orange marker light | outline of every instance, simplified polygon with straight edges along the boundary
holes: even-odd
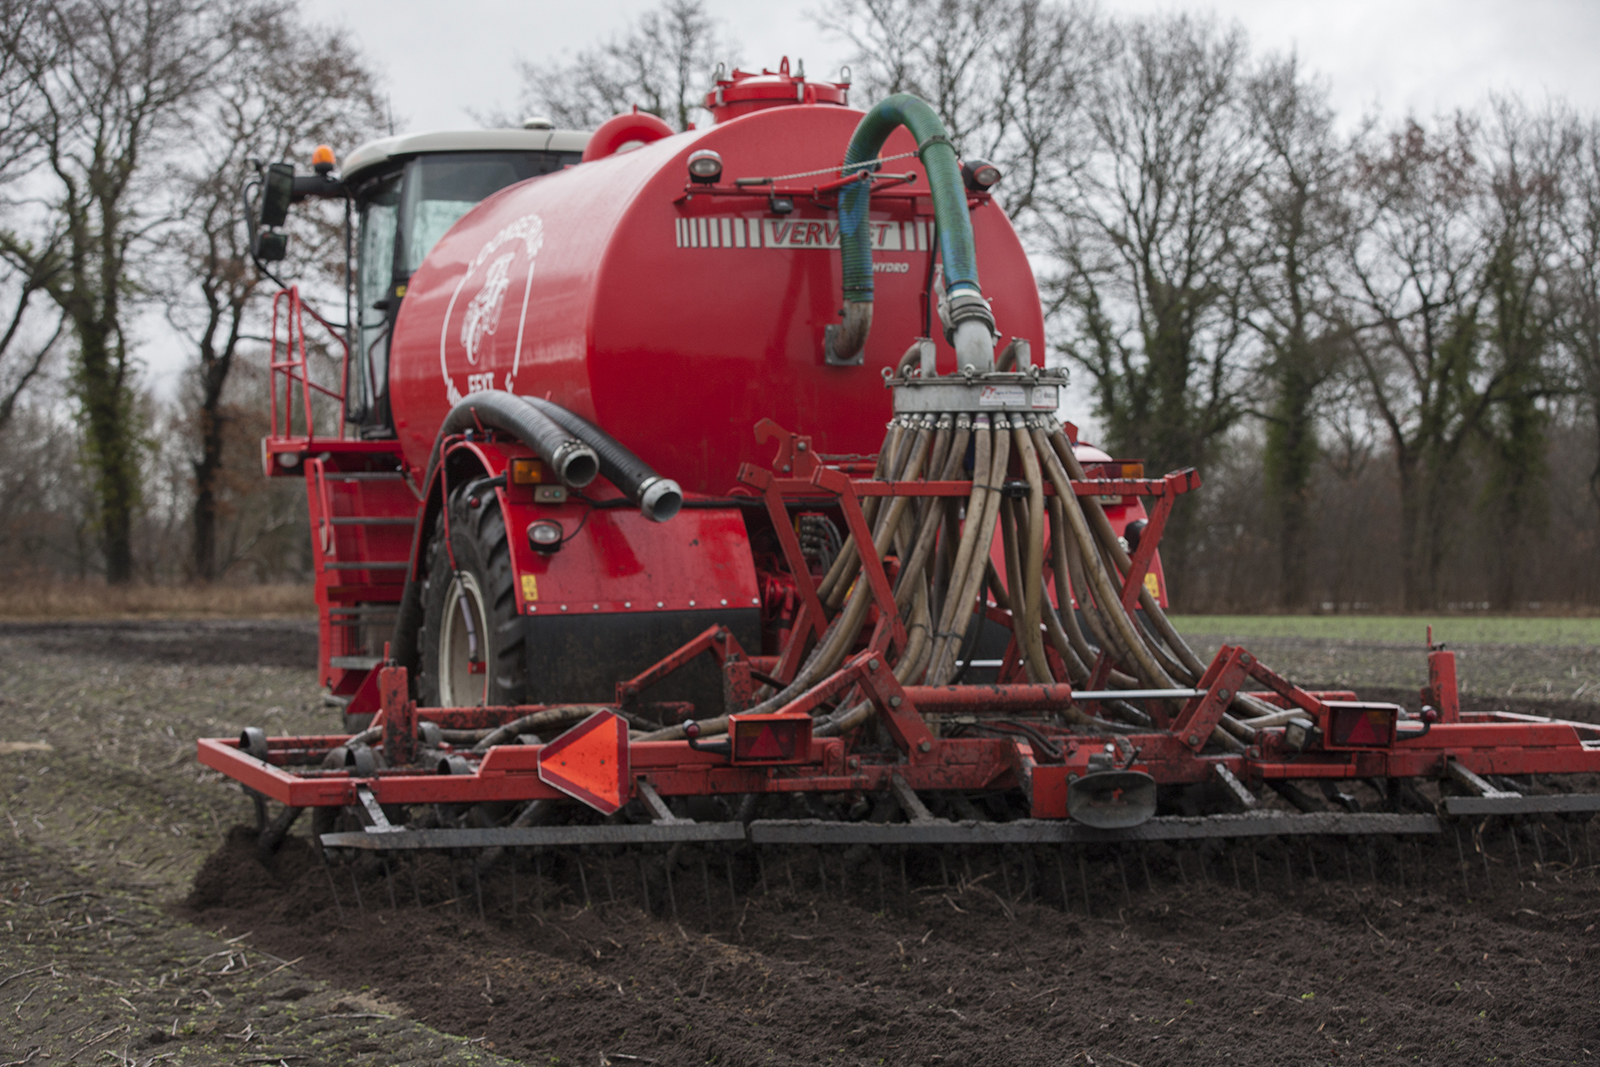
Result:
[[[327,173],[335,167],[336,158],[331,146],[324,144],[320,144],[313,150],[311,163],[314,170],[320,174]]]

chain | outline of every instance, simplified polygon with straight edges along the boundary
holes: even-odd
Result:
[[[911,151],[896,155],[850,164],[810,171],[772,177],[763,179],[763,183],[775,183],[797,179],[839,174],[847,169],[857,169],[869,167],[888,162],[917,156],[919,151]]]

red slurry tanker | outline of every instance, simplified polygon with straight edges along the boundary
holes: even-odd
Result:
[[[676,134],[650,114],[620,114],[589,135],[544,128],[388,138],[298,177],[289,163],[262,168],[254,248],[263,263],[284,258],[286,212],[304,197],[344,198],[353,210],[356,260],[343,328],[312,313],[291,288],[274,304],[273,428],[262,453],[267,474],[306,480],[321,626],[319,676],[344,714],[344,732],[315,737],[203,739],[199,756],[255,793],[269,850],[307,807],[325,847],[378,850],[706,841],[834,844],[1061,843],[1314,833],[1434,834],[1460,814],[1595,811],[1596,796],[1515,788],[1509,777],[1600,770],[1600,730],[1581,724],[1459,709],[1452,653],[1431,647],[1423,713],[1294,686],[1236,646],[1202,664],[1168,622],[1157,545],[1176,498],[1200,485],[1193,470],[1156,476],[1087,447],[1058,416],[1065,375],[1044,365],[1047,334],[1025,249],[989,188],[1002,176],[989,162],[962,157],[930,107],[905,95],[853,110],[848,85],[809,80],[782,68],[718,78],[708,127]],[[321,374],[317,342],[341,355],[336,374]],[[1366,811],[1344,783],[1366,782]]]

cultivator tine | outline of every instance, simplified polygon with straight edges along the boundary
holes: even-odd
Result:
[[[1349,843],[1348,838],[1341,838],[1341,843],[1346,874],[1347,885],[1353,885],[1353,879],[1350,856]]]
[[[733,866],[733,858],[731,854],[725,854],[725,868],[730,896],[730,912],[733,928],[738,928],[738,905]]]
[[[1509,828],[1510,836],[1512,842],[1515,861],[1517,867],[1519,883],[1522,875],[1522,864],[1520,856],[1520,848],[1518,840],[1517,827],[1515,821],[1511,821]]]
[[[606,864],[601,864],[601,869],[609,903],[614,905],[616,902],[616,896],[610,872],[610,867]]]
[[[819,894],[826,899],[827,891],[827,881],[823,849],[819,848],[817,853],[819,876]]]
[[[581,852],[578,852],[576,860],[580,883],[584,899],[584,905],[585,909],[592,909],[592,903],[583,860]]]
[[[1012,892],[1008,868],[1003,850],[998,855],[999,867],[1002,878],[1002,883],[1007,900],[1015,900]]]
[[[1236,890],[1243,891],[1238,868],[1236,851],[1230,848],[1229,853],[1230,861],[1234,877]]]
[[[1468,882],[1467,867],[1461,842],[1459,826],[1453,826],[1454,839],[1458,854],[1458,861],[1463,882],[1464,895],[1470,898],[1470,886]]]
[[[754,849],[758,870],[762,897],[769,895],[769,888],[765,863],[764,859],[765,849],[758,845]]]
[[[636,857],[636,864],[640,877],[643,909],[647,915],[653,915],[650,900],[647,875],[643,855]]]
[[[1088,884],[1086,860],[1083,852],[1080,848],[1077,852],[1078,865],[1081,885],[1084,897],[1086,918],[1093,918],[1091,902]]]
[[[1141,843],[1137,850],[1144,876],[1146,891],[1153,891],[1153,884],[1148,864],[1146,848]]]
[[[901,900],[902,908],[908,915],[911,910],[911,899],[907,871],[906,850],[902,848],[898,853],[901,888]]]
[[[1173,849],[1176,864],[1182,884],[1187,887],[1189,883],[1188,878],[1183,862],[1183,851],[1181,848]]]
[[[793,869],[792,860],[786,856],[785,859],[785,864],[789,886],[792,895],[797,893],[796,883]]]
[[[330,887],[330,893],[334,901],[341,926],[345,920],[341,902],[338,895],[335,882],[324,850],[319,849],[318,854]]]
[[[1117,860],[1122,886],[1124,890],[1125,902],[1130,908],[1132,905],[1131,890],[1128,881],[1124,855],[1120,846],[1117,851]]]
[[[1376,886],[1377,882],[1373,842],[1369,839],[1367,842],[1367,852],[1369,863],[1369,877],[1372,884]]]
[[[942,885],[945,889],[950,886],[950,881],[948,869],[944,855],[940,852],[939,861],[941,873]]]
[[[1543,868],[1545,861],[1542,845],[1542,822],[1536,817],[1533,823],[1533,836],[1536,852],[1536,870]]]
[[[353,887],[358,906],[358,910],[364,914],[365,911],[364,904],[357,879],[355,865],[351,864],[349,868]]]
[[[1252,843],[1250,851],[1255,891],[1259,894],[1262,890],[1257,851]]]
[[[666,857],[665,870],[665,879],[670,910],[674,922],[679,922],[679,914],[676,899],[672,872],[673,864],[673,853],[669,850]]]
[[[481,882],[478,863],[469,861],[468,865],[472,870],[477,907],[481,921],[486,921]]]
[[[1311,881],[1316,883],[1320,881],[1316,867],[1312,842],[1308,838],[1306,845],[1308,859],[1308,863],[1311,875]]]
[[[706,905],[706,927],[708,931],[712,928],[712,920],[713,908],[710,881],[707,861],[703,850],[699,858]]]
[[[397,911],[398,907],[397,902],[392,871],[388,857],[384,857],[381,862],[384,870],[386,883],[392,911]]]
[[[516,915],[518,900],[518,874],[517,870],[520,860],[520,850],[513,847],[510,851],[510,888],[511,892],[510,901],[510,914],[514,919]]]
[[[534,852],[535,860],[535,881],[533,885],[533,892],[536,914],[542,918],[544,911],[543,876],[543,851],[535,848]]]
[[[1070,902],[1067,884],[1066,864],[1065,862],[1066,846],[1061,846],[1056,856],[1062,901],[1062,909],[1064,914],[1070,914]]]

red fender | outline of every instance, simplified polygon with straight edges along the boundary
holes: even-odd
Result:
[[[633,111],[616,115],[599,126],[592,135],[582,155],[582,162],[586,163],[605,158],[612,155],[625,144],[632,142],[647,144],[672,135],[676,132],[664,121],[652,114],[640,112],[635,104]]]

